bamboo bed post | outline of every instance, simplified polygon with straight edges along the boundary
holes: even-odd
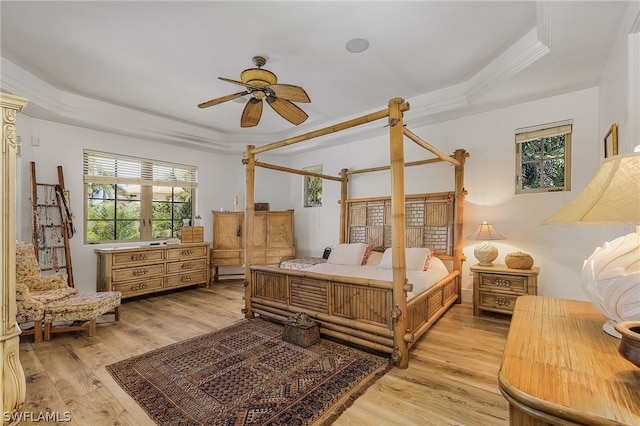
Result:
[[[251,150],[255,147],[248,144],[243,161],[246,167],[246,183],[245,206],[245,226],[244,233],[245,237],[244,242],[245,246],[244,251],[245,293],[245,308],[243,311],[245,318],[253,318],[253,313],[251,303],[251,271],[250,267],[253,259],[254,237],[254,209],[255,187],[255,156]]]
[[[406,295],[404,287],[406,279],[405,228],[405,207],[403,117],[400,106],[404,101],[400,98],[393,98],[389,102],[390,150],[391,179],[392,193],[391,201],[392,233],[393,300],[394,336],[394,351],[392,355],[393,361],[401,368],[408,368],[408,344],[404,340],[404,336],[407,330],[407,319],[406,315],[407,307]]]
[[[454,152],[454,156],[458,163],[455,167],[455,187],[456,209],[454,213],[454,240],[455,242],[453,266],[454,270],[462,271],[462,263],[464,260],[462,242],[462,235],[463,225],[462,221],[464,209],[464,200],[466,195],[466,191],[464,187],[464,167],[466,158],[470,154],[462,149],[458,149]],[[459,296],[456,303],[461,303],[461,277],[457,278],[457,287],[456,291]]]
[[[348,213],[346,203],[347,198],[348,182],[347,169],[341,169],[340,175],[342,180],[341,185],[340,217],[340,233],[339,242],[344,244],[347,240],[347,215]]]

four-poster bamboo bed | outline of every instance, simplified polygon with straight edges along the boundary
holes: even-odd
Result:
[[[410,108],[402,98],[393,98],[386,109],[336,125],[260,147],[247,146],[243,162],[246,167],[246,230],[253,230],[254,210],[255,167],[260,167],[341,182],[340,219],[340,243],[349,243],[359,240],[368,243],[375,237],[378,246],[391,248],[391,274],[389,280],[332,275],[293,269],[284,269],[274,265],[253,265],[253,235],[248,231],[245,247],[245,314],[247,318],[257,315],[283,321],[299,312],[305,312],[319,324],[321,334],[390,354],[397,366],[405,369],[408,365],[408,350],[451,305],[460,302],[461,286],[460,276],[463,259],[461,239],[464,191],[463,180],[466,151],[458,149],[452,157],[444,154],[404,127],[402,113]],[[364,124],[383,118],[388,118],[390,138],[390,166],[354,171],[342,170],[339,177],[325,175],[258,162],[255,158],[257,154]],[[412,285],[407,282],[407,241],[412,246],[436,248],[436,255],[451,264],[446,276],[407,302],[407,293],[412,291]],[[454,165],[454,187],[449,193],[405,195],[403,170],[407,167],[444,161]],[[349,177],[360,173],[390,169],[392,190],[390,196],[361,200],[347,200],[347,185]],[[445,234],[445,243],[440,247],[433,247],[428,233],[431,227],[425,226],[418,230],[420,237],[415,238],[416,230],[411,227],[407,235],[406,203],[416,203],[416,198],[422,209],[436,209],[444,219],[434,227],[439,239]],[[385,238],[378,232],[352,232],[361,215],[354,213],[364,205],[381,205],[391,230]],[[408,163],[404,162],[403,136],[434,154],[438,158]]]

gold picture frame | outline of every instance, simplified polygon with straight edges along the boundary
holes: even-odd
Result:
[[[604,157],[607,158],[610,156],[618,155],[618,134],[617,123],[613,123],[604,138]]]

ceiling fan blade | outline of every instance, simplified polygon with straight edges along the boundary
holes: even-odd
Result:
[[[199,109],[200,108],[205,108],[219,104],[227,101],[232,100],[245,95],[249,93],[248,91],[242,91],[244,92],[240,92],[233,94],[221,97],[205,102],[198,104]]]
[[[251,89],[257,90],[261,90],[261,88],[259,87],[247,84],[241,81],[231,79],[223,77],[218,77],[220,80],[234,84],[240,85]]]
[[[267,96],[267,101],[272,108],[281,116],[293,124],[298,125],[305,121],[309,116],[301,109],[290,101],[271,96]]]
[[[252,127],[257,125],[261,117],[262,112],[263,108],[263,104],[262,100],[252,97],[248,101],[243,111],[241,118],[241,127]]]
[[[303,88],[299,86],[286,84],[276,84],[267,86],[267,88],[272,90],[276,97],[295,102],[301,102],[306,103],[311,102],[307,94]]]

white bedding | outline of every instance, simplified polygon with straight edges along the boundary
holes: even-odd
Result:
[[[362,266],[342,265],[326,263],[320,263],[304,269],[306,271],[332,275],[345,276],[388,281],[392,281],[392,270],[381,268],[376,265],[367,264]],[[429,263],[429,267],[427,271],[407,271],[407,279],[409,283],[413,284],[413,291],[407,293],[407,300],[411,300],[416,295],[426,290],[449,274],[445,264],[438,258],[434,256]]]

